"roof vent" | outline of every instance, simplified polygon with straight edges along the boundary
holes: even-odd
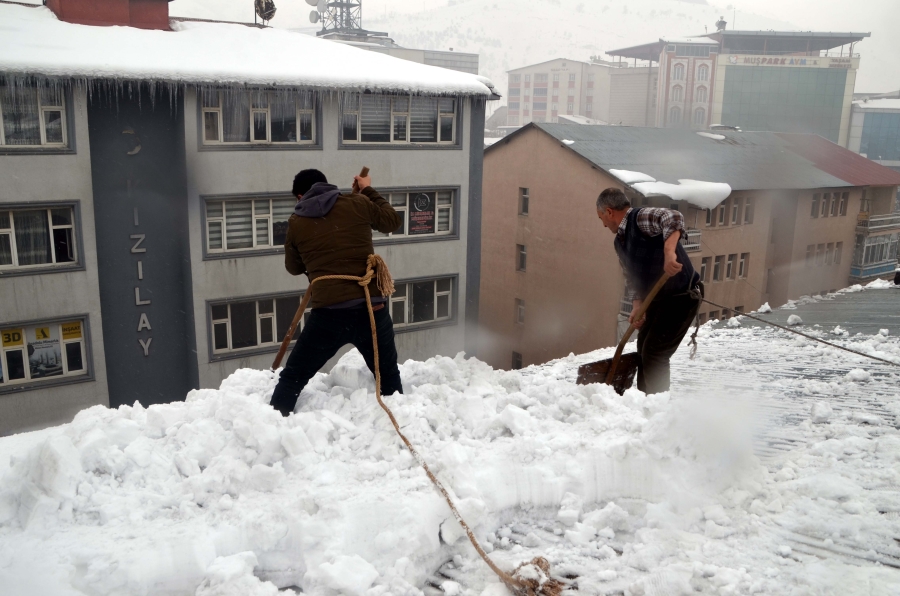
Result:
[[[100,26],[130,26],[145,29],[169,30],[168,0],[46,0],[44,4],[62,21],[78,24]]]

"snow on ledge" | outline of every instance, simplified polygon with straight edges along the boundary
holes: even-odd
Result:
[[[726,136],[719,134],[711,133],[702,131],[698,131],[696,134],[699,136],[719,141],[726,140]]]
[[[0,4],[0,73],[9,77],[33,75],[82,79],[142,80],[196,84],[288,86],[328,90],[404,91],[424,94],[491,95],[494,86],[484,77],[412,62],[290,31],[271,28],[262,29],[233,24],[198,22],[172,22],[173,31],[146,30],[119,26],[105,27],[78,25],[59,21],[48,8]]]
[[[657,181],[636,183],[631,186],[645,196],[660,195],[667,196],[676,201],[685,201],[703,209],[712,209],[728,197],[732,191],[731,187],[726,183],[720,183],[683,179],[679,179],[679,184],[673,184]]]
[[[656,179],[644,173],[626,170],[610,169],[608,172],[624,183],[629,185],[640,182],[656,182]]]

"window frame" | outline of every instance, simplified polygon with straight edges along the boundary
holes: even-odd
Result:
[[[819,203],[821,199],[821,193],[814,193],[812,198],[812,202],[810,214],[811,218],[819,218]]]
[[[365,150],[375,147],[386,149],[408,150],[413,149],[462,149],[463,143],[463,119],[464,105],[467,98],[463,96],[426,96],[411,94],[371,94],[346,92],[340,95],[338,108],[340,116],[338,130],[338,149]],[[406,116],[406,139],[410,139],[412,102],[418,98],[433,99],[438,101],[436,142],[423,143],[406,140],[394,140],[394,121],[395,115]],[[377,95],[390,98],[391,102],[390,123],[390,141],[370,142],[361,141],[360,109],[361,103],[360,98],[364,95]],[[356,140],[345,140],[343,132],[344,114],[356,114]],[[441,141],[441,118],[452,117],[452,141]],[[345,112],[344,107],[346,95],[358,95],[357,110]],[[454,101],[454,113],[441,111],[440,101],[444,99],[450,99]],[[394,109],[395,99],[405,98],[409,101],[407,111],[398,111]],[[524,103],[529,102],[529,97],[525,96]]]
[[[834,259],[834,264],[838,265],[841,264],[842,251],[843,247],[843,242],[835,242]]]
[[[518,325],[524,325],[525,321],[525,302],[523,299],[515,298],[515,323]]]
[[[527,216],[529,215],[530,197],[530,188],[523,187],[519,187],[518,215]]]
[[[409,207],[409,195],[431,192],[435,193],[435,234],[424,234],[408,235],[409,220],[407,214],[404,214],[404,225],[407,231],[403,234],[389,233],[383,236],[373,229],[373,241],[374,245],[393,244],[400,244],[446,240],[457,240],[460,236],[459,227],[460,223],[460,204],[461,186],[436,186],[432,187],[390,187],[378,190],[390,203],[390,195],[407,193],[407,204],[405,208],[394,206],[395,210],[408,212]],[[437,231],[438,219],[438,210],[449,209],[450,231],[441,232]],[[450,207],[438,205],[438,193],[451,192]]]
[[[268,217],[269,223],[270,242],[274,240],[274,233],[272,221],[273,201],[277,199],[287,199],[296,200],[289,193],[281,192],[267,193],[245,193],[221,195],[200,195],[201,210],[201,231],[203,255],[203,261],[260,256],[267,256],[284,253],[284,245],[273,245],[257,248],[256,225],[256,220]],[[207,214],[207,207],[209,203],[221,202],[223,206],[222,211],[222,244],[226,246],[226,231],[225,224],[226,216],[224,202],[251,201],[251,232],[254,246],[249,248],[232,249],[209,249],[209,224],[220,218],[209,218]],[[256,200],[269,200],[269,215],[261,214],[257,219],[256,212]]]
[[[59,329],[60,352],[62,356],[66,345],[74,343],[81,343],[83,372],[76,374],[66,373],[50,377],[35,379],[27,379],[31,372],[28,366],[27,341],[23,337],[23,345],[20,349],[24,354],[26,373],[26,379],[7,381],[0,382],[0,395],[25,391],[44,389],[50,387],[95,381],[93,361],[90,315],[86,313],[63,316],[28,320],[22,321],[0,322],[0,331],[10,329],[24,329],[29,327],[59,325],[77,321],[81,323],[81,338],[66,341]],[[2,376],[8,374],[7,359],[6,353],[16,349],[3,347],[2,334],[0,334],[0,365],[3,369]],[[63,355],[63,371],[68,369],[68,357]]]
[[[74,134],[72,95],[66,89],[60,88],[61,101],[60,105],[43,105],[41,97],[41,85],[32,85],[27,88],[37,90],[39,122],[40,145],[6,145],[5,128],[3,123],[2,104],[2,93],[0,93],[0,154],[66,153],[74,151],[74,144],[70,144],[70,140]],[[46,127],[45,112],[57,111],[61,112],[61,125],[63,139],[61,143],[46,143]]]
[[[448,274],[446,275],[435,275],[395,280],[395,286],[407,285],[406,295],[399,299],[395,299],[392,295],[387,304],[388,312],[391,317],[395,334],[406,333],[442,327],[458,325],[459,297],[459,274]],[[435,318],[429,321],[396,323],[393,318],[394,304],[400,301],[404,302],[404,313],[407,320],[411,318],[411,310],[412,306],[410,288],[412,284],[428,282],[434,282],[434,308]],[[449,296],[449,316],[437,318],[438,298],[442,296]],[[449,291],[438,291],[436,282],[441,280],[450,280],[451,284]]]
[[[699,274],[700,274],[700,281],[705,283],[708,282],[708,278],[712,264],[712,257],[702,257],[701,262]]]
[[[51,253],[55,260],[55,246],[53,240],[53,229],[71,228],[73,236],[73,247],[75,251],[75,258],[72,262],[62,263],[45,263],[21,266],[15,265],[6,265],[0,266],[0,279],[20,276],[78,271],[85,270],[85,266],[80,205],[80,200],[69,201],[35,202],[22,202],[0,203],[0,212],[8,212],[10,216],[10,228],[4,228],[0,234],[4,235],[9,234],[11,250],[14,260],[16,256],[15,243],[15,228],[12,213],[19,211],[47,211]],[[64,226],[53,226],[52,221],[52,209],[70,208],[72,212],[72,224]]]
[[[203,107],[202,88],[194,92],[197,109],[197,142],[199,151],[311,150],[322,150],[321,133],[323,129],[321,102],[315,91],[303,90],[297,91],[312,93],[313,108],[308,109],[296,107],[296,115],[298,122],[301,114],[308,113],[312,115],[313,137],[311,141],[282,142],[259,141],[253,139],[253,112],[265,112],[267,116],[267,138],[271,139],[271,105],[268,101],[266,108],[254,108],[252,99],[249,103],[249,141],[233,142],[224,142],[224,125],[223,114],[224,110],[223,89],[214,89],[219,95],[219,107]],[[218,140],[208,142],[205,137],[205,119],[207,113],[218,113]],[[243,91],[249,94],[260,92],[277,95],[277,90],[264,89]]]
[[[847,212],[847,206],[849,202],[849,192],[842,192],[839,205],[838,214],[840,216],[846,216]]]
[[[736,272],[737,264],[737,253],[727,255],[726,261],[725,278],[727,280],[734,280]]]
[[[524,361],[523,356],[520,352],[512,351],[511,364],[511,370],[521,370],[524,366]]]
[[[743,210],[742,224],[753,224],[754,209],[755,203],[754,197],[745,197],[744,201]]]
[[[277,352],[283,339],[278,333],[277,304],[277,299],[297,298],[297,308],[307,289],[284,292],[269,293],[247,296],[238,296],[205,300],[208,361],[210,363],[219,361],[243,358]],[[230,347],[232,343],[231,314],[231,304],[251,302],[255,302],[257,343],[255,346],[235,349],[231,348],[216,350],[215,345],[215,325],[227,322],[227,340]],[[273,310],[271,314],[273,330],[273,342],[263,344],[259,343],[261,336],[261,319],[268,318],[268,313],[259,313],[259,301],[273,300]],[[214,319],[212,311],[214,306],[228,305],[228,319]],[[312,309],[307,308],[299,324],[295,334],[302,330]],[[291,339],[290,346],[295,345],[296,339]],[[292,318],[297,309],[292,312]]]
[[[718,255],[713,258],[713,263],[712,282],[718,282],[723,281],[722,275],[724,271],[722,266],[724,263],[725,255]]]
[[[516,244],[516,259],[515,263],[517,272],[525,272],[527,269],[527,249],[526,245]]]
[[[749,271],[749,262],[750,253],[739,253],[738,274],[738,278],[744,279],[748,277]]]

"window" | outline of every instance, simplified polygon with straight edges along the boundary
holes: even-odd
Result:
[[[824,193],[822,197],[821,205],[821,209],[820,213],[821,217],[828,217],[828,208],[830,193]]]
[[[681,110],[678,106],[674,106],[670,108],[669,114],[669,118],[670,124],[679,124],[681,121]]]
[[[555,113],[558,112],[558,103],[552,103],[551,106],[551,111]]]
[[[314,97],[312,92],[298,92],[222,91],[214,89],[202,89],[200,93],[204,144],[313,144],[315,137]]]
[[[705,257],[701,259],[700,280],[704,283],[708,281],[708,275],[711,263],[711,257]]]
[[[727,208],[725,203],[723,203],[719,206],[718,221],[718,225],[725,225],[726,221],[726,212]]]
[[[837,242],[835,245],[834,260],[834,264],[840,264],[841,260],[843,244],[842,242]]]
[[[683,87],[679,85],[675,85],[672,91],[672,100],[678,102],[683,101],[683,96],[684,94]]]
[[[714,261],[713,276],[713,281],[721,281],[722,266],[724,258],[724,256],[716,256]]]
[[[585,107],[586,112],[592,112],[592,103],[588,102]]]
[[[352,143],[450,144],[456,142],[456,126],[457,100],[453,98],[444,98],[409,96],[396,96],[348,93],[343,95],[342,115],[342,141]]]
[[[515,322],[518,324],[524,324],[525,320],[525,304],[524,300],[519,299],[515,299]]]
[[[833,217],[837,215],[838,212],[837,209],[839,198],[839,193],[833,193],[832,196],[830,208],[829,216]]]
[[[22,326],[0,328],[0,388],[55,377],[86,375],[88,371],[85,338],[86,321],[82,318],[61,323],[40,323]]]
[[[516,244],[517,263],[516,267],[517,271],[526,271],[526,248],[524,245],[520,245]]]
[[[263,348],[276,348],[289,330],[291,323],[300,303],[301,294],[289,296],[235,301],[210,305],[210,313],[213,353],[217,354]],[[298,337],[311,311],[307,309],[296,330],[293,339]]]
[[[814,264],[814,257],[815,245],[808,245],[806,249],[806,257],[805,262],[807,267],[812,267]]]
[[[535,77],[535,83],[546,83],[548,80],[548,75],[546,74],[536,74]]]
[[[736,254],[728,255],[726,267],[726,279],[734,279],[735,267],[737,256]]]
[[[574,110],[574,104],[572,103],[568,103],[567,106],[567,112],[570,114],[572,114]]]
[[[682,56],[686,57],[691,56],[697,56],[708,57],[709,55],[710,47],[705,45],[703,46],[678,44],[676,47],[676,56]]]
[[[710,226],[712,223],[712,210],[710,209],[706,209],[706,226]]]
[[[558,82],[560,79],[560,75],[557,73],[553,75],[553,80],[554,82]]]
[[[519,88],[510,88],[509,91],[509,96],[512,97],[517,97],[521,96],[521,89]]]
[[[568,77],[569,82],[575,82],[576,80],[576,75],[574,74],[569,74],[569,79]]]
[[[709,81],[709,73],[710,73],[708,65],[700,65],[698,69],[698,77],[697,77],[699,81]],[[705,96],[705,87],[704,90],[704,99],[699,101],[706,101]]]
[[[547,107],[547,102],[545,101],[543,102],[534,102],[533,106],[533,110],[536,111],[546,111]]]
[[[732,200],[732,205],[731,224],[735,225],[740,223],[741,203],[741,198],[736,198]]]
[[[734,311],[734,312],[736,315],[744,313],[744,306],[735,306]]]
[[[700,313],[698,316],[698,320],[700,325],[702,325],[706,323],[707,319],[707,313]]]
[[[0,210],[0,270],[11,269],[24,269],[33,267],[77,264],[78,258],[75,239],[74,212],[73,207],[55,207],[46,209]]]
[[[753,216],[754,200],[751,196],[744,199],[744,224],[751,224],[753,221]]]
[[[829,243],[826,245],[825,256],[825,260],[824,265],[831,265],[832,263],[834,248],[834,243]]]
[[[685,69],[683,64],[678,63],[673,66],[673,80],[684,80]]]
[[[276,248],[284,245],[288,227],[288,220],[296,205],[296,199],[290,198],[254,198],[221,200],[211,199],[206,201],[206,229],[207,251],[211,253]]]
[[[510,75],[510,82],[513,83],[519,83],[521,80],[521,75],[519,74],[512,74],[514,75]]]
[[[528,188],[520,188],[519,191],[519,211],[518,211],[520,215],[528,215],[529,211],[529,202],[530,192]]]
[[[694,124],[698,126],[703,126],[706,121],[706,112],[704,108],[696,108],[694,112]]]
[[[706,103],[708,100],[708,92],[706,87],[701,86],[697,90],[697,94],[696,101],[702,103]]]
[[[811,213],[811,217],[817,218],[819,214],[819,208],[820,194],[814,194],[812,201]]]
[[[839,207],[839,215],[844,217],[847,213],[847,206],[849,199],[849,192],[842,192]]]
[[[448,235],[454,232],[454,223],[453,210],[455,202],[455,191],[449,190],[439,190],[435,191],[384,192],[385,197],[403,220],[399,229],[393,233],[385,234],[373,230],[373,237],[378,238],[403,236],[440,235]]]
[[[818,244],[816,250],[816,265],[821,267],[824,263],[825,253],[825,244]]]
[[[531,75],[529,74],[525,74],[525,82],[530,82],[531,78]]]
[[[510,101],[508,105],[508,109],[511,110],[519,110],[521,104],[517,101],[513,102],[514,101]]]
[[[589,82],[593,82],[595,80],[595,76],[592,72],[591,74],[588,74],[588,80]]]
[[[719,311],[710,311],[709,316],[709,320],[712,321],[719,320]]]
[[[50,87],[0,86],[0,146],[27,147],[63,147],[67,145],[67,132],[64,94],[62,89]]]
[[[523,368],[523,357],[520,353],[513,351],[512,354],[512,363],[511,368],[514,370],[518,370]]]
[[[741,253],[740,256],[738,271],[738,277],[742,278],[746,278],[748,276],[749,258],[749,253]]]
[[[428,323],[451,320],[453,316],[453,278],[443,278],[403,283],[395,283],[395,292],[390,299],[390,313],[395,327],[406,327]]]
[[[559,92],[559,90],[555,88],[555,89],[552,90],[552,96],[554,100],[554,101],[558,100]]]
[[[533,90],[533,94],[535,98],[540,97],[547,97],[548,93],[547,92],[547,88],[537,88]]]

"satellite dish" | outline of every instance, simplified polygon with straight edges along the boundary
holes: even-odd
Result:
[[[318,2],[318,0],[306,0],[306,3],[311,6],[316,6]]]
[[[327,12],[327,0],[317,0],[317,9],[320,13],[324,13]]]
[[[309,19],[312,24],[315,24],[319,22],[320,17],[319,12],[318,12],[314,10],[310,12]]]

